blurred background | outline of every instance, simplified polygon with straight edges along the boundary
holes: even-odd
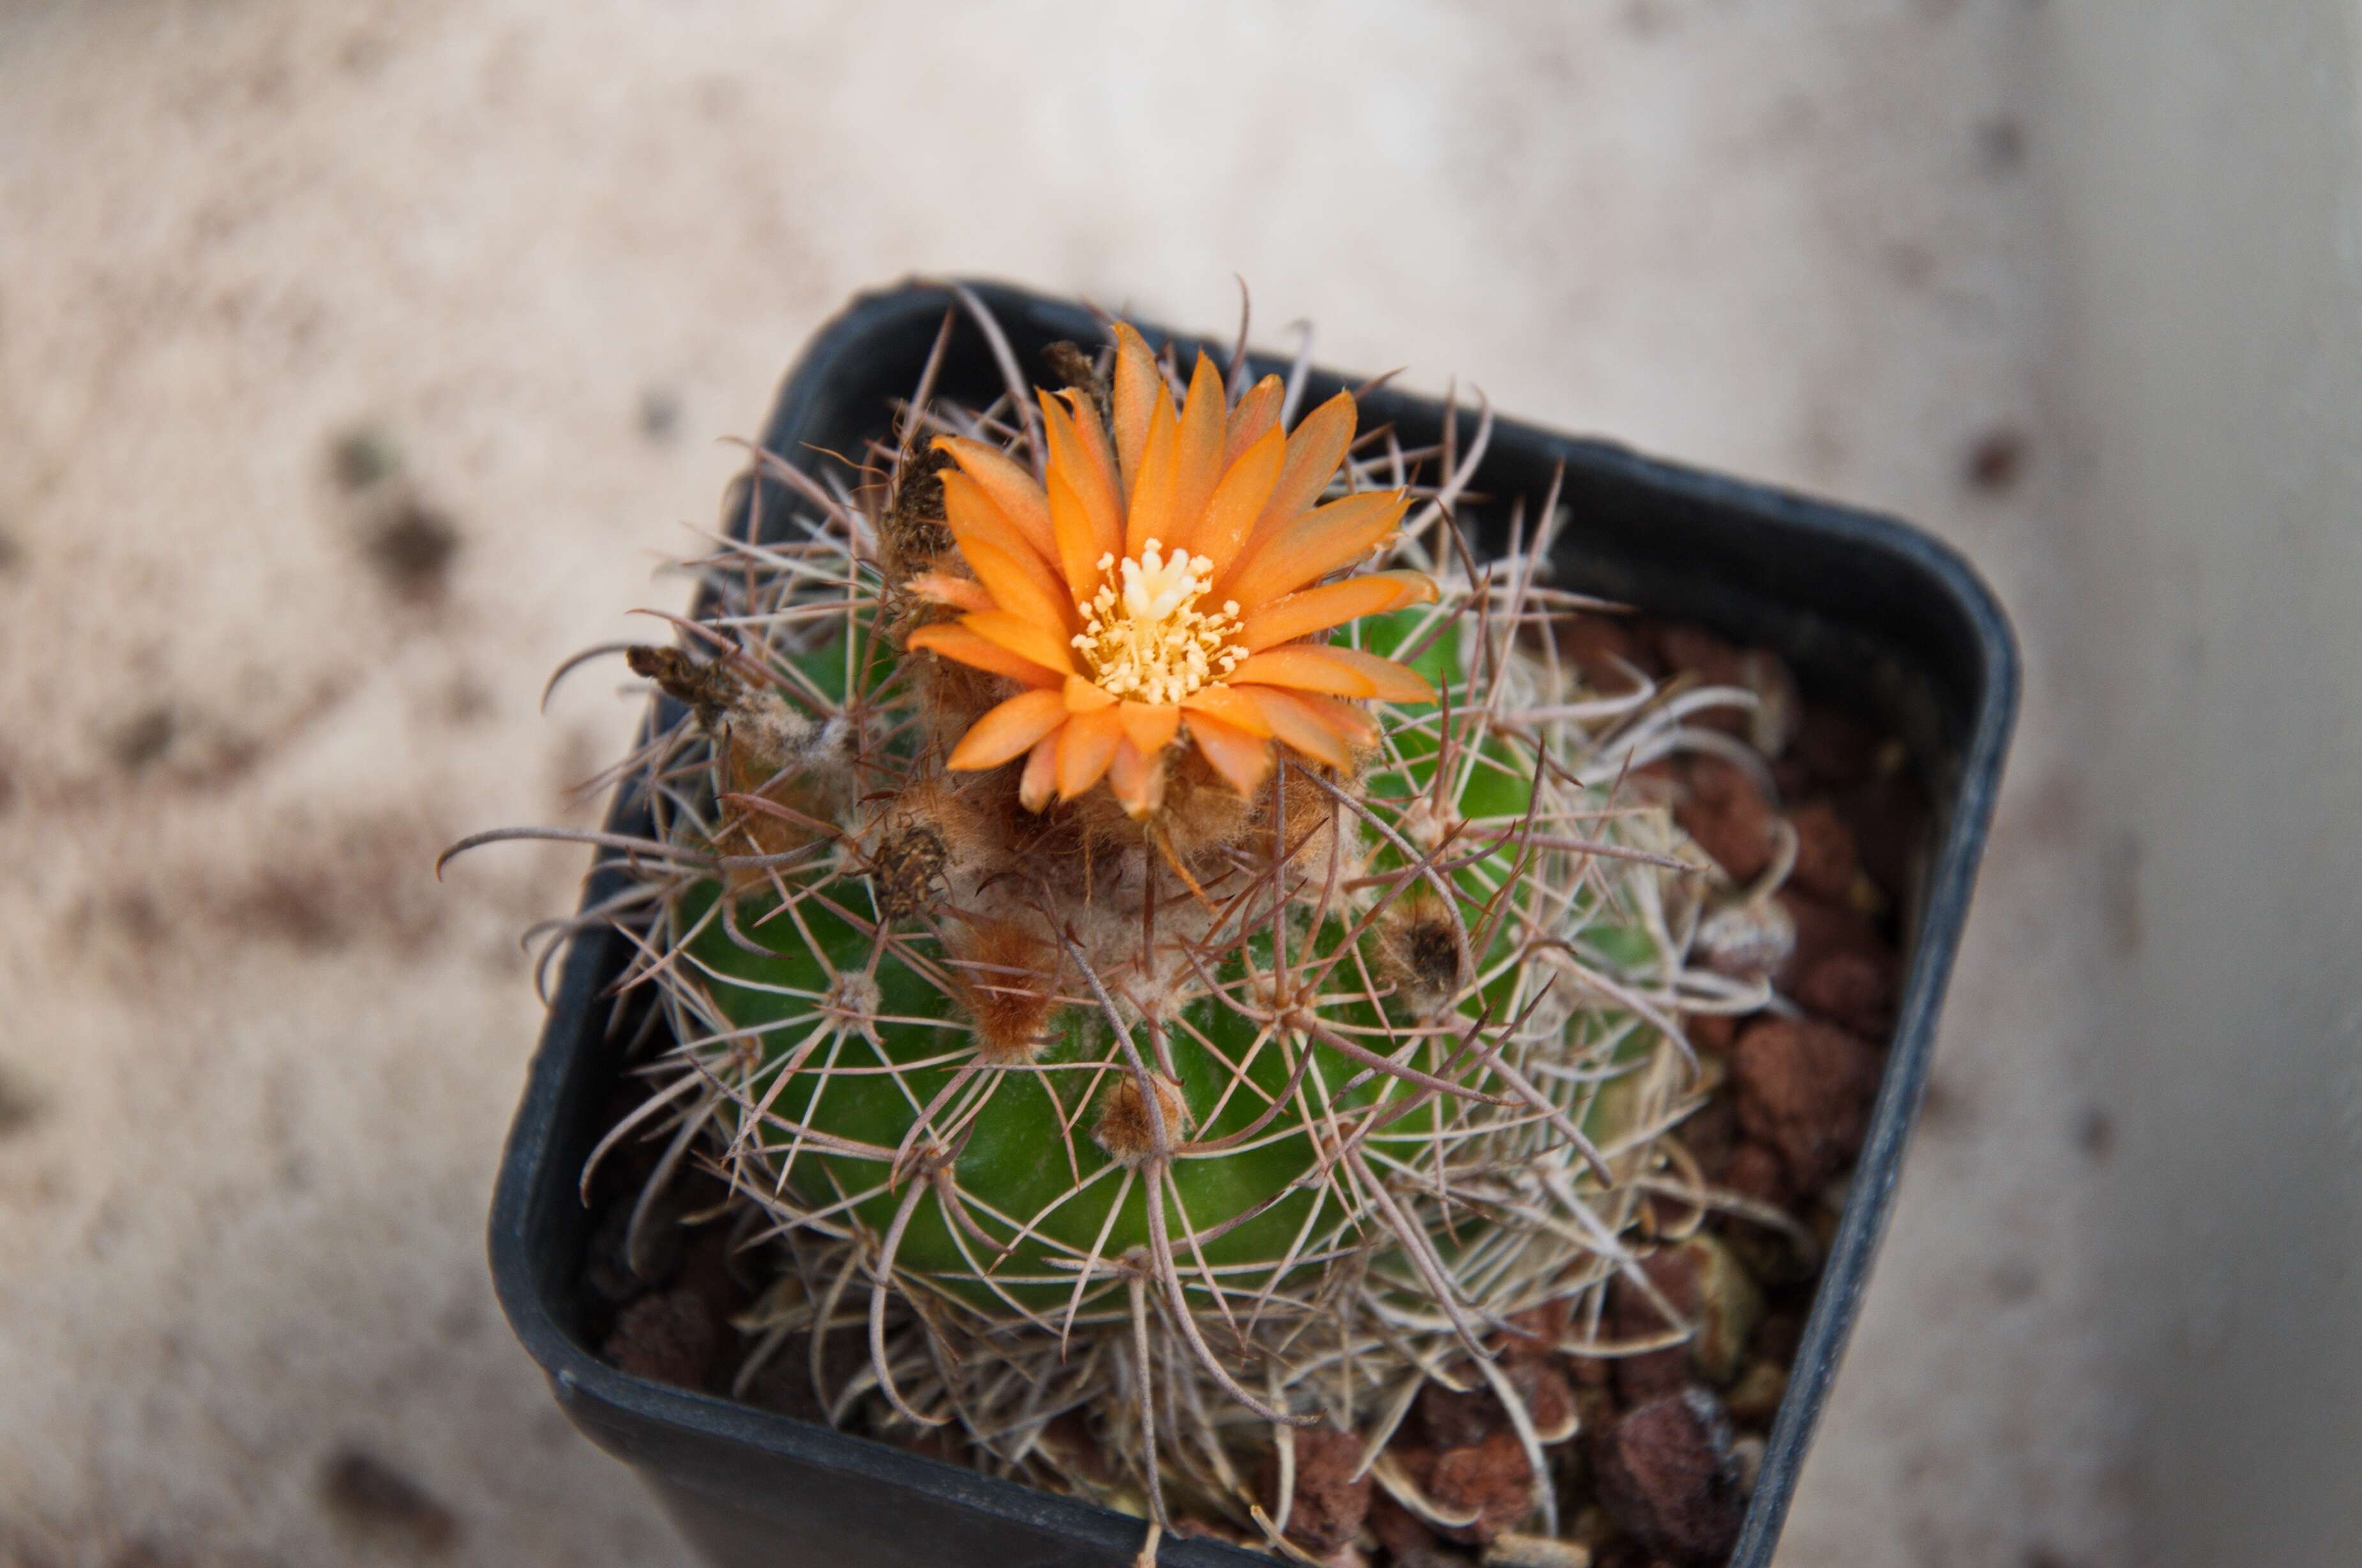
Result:
[[[2362,538],[2354,504],[2362,451],[2362,20],[2331,0],[1603,0],[1577,5],[806,6],[717,0],[557,5],[17,4],[0,39],[0,1562],[160,1568],[336,1562],[684,1563],[686,1552],[621,1469],[570,1432],[491,1301],[480,1234],[494,1165],[540,1018],[515,934],[572,902],[582,854],[513,846],[430,874],[439,847],[483,826],[595,818],[568,790],[621,746],[635,710],[602,672],[535,702],[557,661],[686,598],[655,566],[690,549],[789,359],[850,293],[918,270],[993,275],[1201,330],[1231,328],[1242,274],[1266,344],[1310,316],[1325,363],[1481,388],[1507,412],[1910,517],[1966,552],[2014,615],[2029,679],[2010,776],[1898,1209],[1780,1561],[2059,1568],[2362,1561]]]

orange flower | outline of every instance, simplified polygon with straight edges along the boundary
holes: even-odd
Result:
[[[1028,688],[982,715],[955,747],[947,766],[976,772],[1025,758],[1020,797],[1030,810],[1080,795],[1106,777],[1131,815],[1144,817],[1161,799],[1164,759],[1184,729],[1210,765],[1242,794],[1253,795],[1270,767],[1275,741],[1331,767],[1350,767],[1352,746],[1374,743],[1375,723],[1348,698],[1429,703],[1436,694],[1421,675],[1389,659],[1305,640],[1359,617],[1434,599],[1435,585],[1417,571],[1384,571],[1319,581],[1366,557],[1396,526],[1408,504],[1403,491],[1364,492],[1316,505],[1345,455],[1356,423],[1354,400],[1341,392],[1284,433],[1280,378],[1267,376],[1231,407],[1221,376],[1203,354],[1179,409],[1139,333],[1120,323],[1110,433],[1087,396],[1039,394],[1049,446],[1043,485],[1002,450],[969,439],[940,438],[956,466],[942,476],[947,522],[975,581],[929,572],[911,580],[914,591],[968,613],[914,631],[908,643],[1016,681]]]

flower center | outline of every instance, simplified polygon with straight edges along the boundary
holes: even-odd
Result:
[[[1177,549],[1165,558],[1158,540],[1150,539],[1137,559],[1103,555],[1098,564],[1101,572],[1119,571],[1120,581],[1101,587],[1090,603],[1077,603],[1086,629],[1071,641],[1082,653],[1095,684],[1112,696],[1152,704],[1172,703],[1228,674],[1249,655],[1245,648],[1229,645],[1240,629],[1237,602],[1228,601],[1211,614],[1197,608],[1211,587],[1212,562]]]

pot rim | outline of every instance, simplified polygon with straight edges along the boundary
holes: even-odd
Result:
[[[1937,819],[1888,1061],[1747,1513],[1732,1568],[1768,1564],[1884,1229],[1997,792],[2020,691],[2018,653],[2005,614],[1977,572],[1951,547],[1897,520],[1645,456],[1622,446],[1496,417],[1491,451],[1552,458],[1607,493],[1630,493],[1643,526],[1652,507],[1745,522],[1755,537],[1713,584],[1733,616],[1767,578],[1819,599],[1806,617],[1861,607],[1860,586],[1893,597],[1897,636],[1908,641],[1913,617],[1946,619],[1940,670],[1922,677],[1950,687],[1940,751],[1919,759],[1936,773]],[[604,1363],[569,1327],[562,1309],[579,1248],[563,1245],[559,1204],[575,1203],[577,1170],[558,1168],[568,1118],[597,1114],[602,1069],[595,1025],[616,938],[595,929],[573,938],[503,1152],[487,1232],[491,1268],[502,1311],[571,1419],[610,1453],[694,1492],[714,1490],[684,1476],[759,1486],[764,1454],[911,1493],[1064,1542],[1076,1562],[1125,1562],[1139,1550],[1142,1520],[723,1398],[650,1382]],[[973,291],[1002,323],[1073,337],[1095,329],[1083,308],[1000,283],[908,281],[858,296],[814,336],[779,387],[763,444],[796,460],[790,433],[811,427],[843,397],[832,377],[847,359],[922,331],[929,339],[958,290]],[[1166,1538],[1160,1561],[1201,1568],[1271,1560],[1211,1540]],[[1385,388],[1363,401],[1378,417],[1435,422],[1444,411],[1437,402]],[[1844,583],[1812,581],[1814,559],[1849,565],[1862,581],[1849,600]],[[585,884],[584,903],[598,899],[621,874],[602,850]],[[1633,579],[1642,588],[1670,580],[1662,569]],[[1144,329],[1190,350],[1201,340]],[[1475,414],[1462,409],[1462,440],[1473,434]],[[1317,373],[1312,386],[1352,384]]]

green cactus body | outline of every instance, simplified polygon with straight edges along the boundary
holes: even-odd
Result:
[[[720,884],[707,881],[680,900],[679,916],[720,1015],[762,1054],[748,1081],[762,1110],[754,1136],[762,1170],[812,1212],[838,1211],[880,1236],[892,1225],[903,1196],[886,1162],[839,1148],[906,1149],[922,1111],[952,1090],[966,1033],[941,982],[889,950],[872,959],[876,901],[865,881],[844,877],[784,919],[776,893],[741,895],[735,925],[766,951],[751,952],[712,916]],[[955,1224],[937,1193],[920,1198],[899,1241],[898,1266],[980,1306],[1050,1312],[1073,1295],[1076,1257],[1115,1258],[1149,1244],[1148,1191],[1089,1137],[1089,1109],[1108,1080],[1129,1070],[1106,1017],[1094,1007],[1068,1005],[1028,1070],[998,1074],[965,1129],[951,1175],[968,1223]],[[1265,1028],[1216,992],[1193,1001],[1164,1041],[1195,1143],[1240,1146],[1176,1160],[1168,1180],[1166,1225],[1198,1264],[1240,1293],[1262,1289],[1289,1259],[1295,1275],[1317,1270],[1334,1250],[1319,1234],[1340,1218],[1311,1177],[1319,1156],[1307,1125],[1408,1095],[1404,1085],[1322,1044]],[[1385,964],[1368,930],[1354,938],[1351,908],[1327,917],[1312,937],[1300,910],[1287,914],[1297,963],[1322,963],[1356,939],[1363,960],[1332,968],[1318,1011],[1334,1023],[1363,1029],[1410,1023],[1400,999],[1373,1000],[1363,978]],[[1381,821],[1398,826],[1402,803],[1434,797],[1435,710],[1412,708],[1393,729],[1394,762],[1366,779],[1365,803]],[[1498,824],[1517,821],[1532,803],[1531,780],[1496,741],[1446,786],[1458,817]],[[1501,849],[1450,874],[1470,907],[1483,906],[1518,872],[1512,850]],[[851,1027],[832,1014],[837,976],[866,974],[877,992]],[[1364,647],[1391,652],[1419,618],[1403,612],[1363,628]],[[840,687],[848,663],[833,642],[799,662],[817,684]],[[1418,662],[1446,682],[1456,674],[1456,636],[1447,624]],[[1372,1151],[1408,1159],[1423,1134],[1414,1112],[1399,1135],[1371,1134]],[[1499,975],[1462,1003],[1464,1016],[1509,1004],[1509,978]],[[1411,1064],[1430,1074],[1451,1070],[1451,1044],[1436,1040],[1416,1050]],[[1272,933],[1261,928],[1243,942],[1260,970],[1271,967]],[[1369,857],[1376,872],[1402,866],[1402,850],[1382,839]],[[1515,948],[1505,921],[1485,959],[1498,966]],[[1244,965],[1233,956],[1215,977],[1228,989],[1242,982]],[[1261,1093],[1240,1092],[1233,1068]],[[883,659],[870,668],[881,682],[892,670]],[[1270,1100],[1294,1102],[1274,1117]]]

